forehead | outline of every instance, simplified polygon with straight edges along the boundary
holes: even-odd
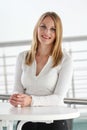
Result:
[[[41,22],[41,23],[48,24],[54,26],[55,26],[54,20],[49,16],[47,16],[44,18],[43,19]]]

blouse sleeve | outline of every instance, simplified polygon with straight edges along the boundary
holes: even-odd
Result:
[[[72,64],[72,58],[70,56],[66,56],[68,57],[65,57],[63,62],[61,66],[61,69],[58,75],[59,75],[58,81],[57,82],[56,87],[53,94],[52,95],[44,96],[33,96],[32,94],[32,101],[31,106],[47,106],[52,105],[50,106],[55,105],[61,105],[63,102],[63,100],[65,96],[68,91],[69,88],[71,84],[72,78],[72,71],[73,73],[72,69],[73,71],[72,67],[73,69]]]
[[[18,92],[23,93],[24,90],[21,82],[22,68],[22,64],[24,56],[24,53],[23,52],[19,54],[16,61],[15,72],[14,86],[14,90],[13,91],[17,93]]]

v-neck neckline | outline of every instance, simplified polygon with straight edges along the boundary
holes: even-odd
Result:
[[[46,63],[41,70],[38,75],[36,75],[36,71],[37,67],[36,58],[34,61],[34,75],[37,79],[40,75],[42,75],[48,64],[50,61],[51,57],[50,55]]]

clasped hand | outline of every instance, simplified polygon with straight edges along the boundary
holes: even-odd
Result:
[[[19,105],[22,107],[26,107],[31,105],[32,97],[28,95],[24,94],[14,94],[10,97],[9,101],[13,106],[17,107]]]

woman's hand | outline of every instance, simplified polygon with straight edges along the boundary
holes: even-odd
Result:
[[[31,105],[32,99],[32,97],[28,95],[24,94],[13,94],[10,98],[9,100],[12,105],[16,107],[19,105],[22,107],[26,107]]]

